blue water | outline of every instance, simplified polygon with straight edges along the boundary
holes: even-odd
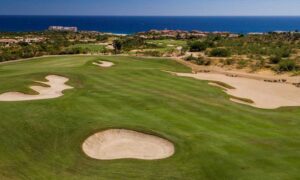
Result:
[[[146,31],[152,29],[172,29],[191,30],[214,31],[226,31],[238,33],[259,32],[265,32],[281,30],[282,31],[287,31],[300,30],[300,17],[139,17],[117,16],[0,16],[0,31],[8,31],[12,32],[25,31],[41,31],[47,29],[50,25],[71,26],[76,26],[81,30],[92,30],[106,32],[129,34],[137,32]]]

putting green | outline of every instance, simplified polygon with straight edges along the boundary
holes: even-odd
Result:
[[[34,60],[0,65],[0,93],[9,92],[19,92],[35,94],[29,87],[35,81],[44,81],[46,76],[50,74],[63,76],[71,79],[66,83],[75,88],[64,92],[64,96],[54,99],[20,102],[0,102],[0,179],[181,179],[299,179],[300,159],[300,107],[265,110],[235,103],[230,101],[230,97],[219,88],[210,86],[208,82],[187,78],[174,76],[164,71],[181,72],[189,72],[190,70],[172,60],[160,59],[148,59],[125,57],[62,56],[56,57],[39,58]],[[130,129],[161,137],[171,141],[175,146],[176,151],[174,155],[166,159],[150,161],[131,159],[126,159],[107,161],[96,160],[88,157],[83,153],[81,146],[85,139],[97,132],[108,129],[121,129]],[[99,61],[106,61],[113,62],[115,66],[108,68],[100,68],[92,64]]]

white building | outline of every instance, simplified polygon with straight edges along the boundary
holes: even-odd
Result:
[[[53,31],[64,31],[77,32],[78,30],[78,28],[76,27],[71,27],[57,26],[50,26],[48,29],[48,30]]]

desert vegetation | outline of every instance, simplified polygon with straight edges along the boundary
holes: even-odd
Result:
[[[104,54],[113,52],[111,48],[107,48],[114,38],[117,38],[113,35],[106,35],[98,33],[84,32],[77,33],[69,32],[58,32],[44,31],[46,32],[18,33],[5,33],[1,32],[0,37],[3,41],[0,42],[0,62],[25,58],[37,57],[45,55],[53,55],[76,54]]]
[[[0,37],[14,40],[19,39],[17,43],[5,44],[0,45],[0,61],[3,61],[47,55],[78,54],[124,54],[138,56],[173,57],[186,59],[199,65],[227,67],[239,69],[249,69],[253,72],[263,69],[269,69],[279,73],[288,72],[298,73],[300,61],[300,36],[298,32],[275,33],[269,33],[257,35],[233,35],[224,33],[214,34],[205,34],[201,36],[196,36],[192,33],[188,34],[175,34],[171,35],[161,34],[154,32],[147,34],[136,34],[125,36],[120,36],[110,35],[93,32],[80,32],[76,33],[66,32],[46,32],[26,33],[0,33]],[[38,39],[38,41],[25,41],[29,39]],[[194,56],[191,60],[191,54]]]

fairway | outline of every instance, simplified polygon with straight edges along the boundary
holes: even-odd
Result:
[[[53,99],[17,102],[0,102],[0,179],[105,179],[109,180],[140,179],[228,179],[232,180],[239,179],[251,180],[256,179],[300,179],[300,107],[294,107],[265,110],[237,103],[230,101],[230,96],[217,87],[210,86],[208,82],[185,77],[177,77],[165,71],[178,72],[191,72],[188,68],[172,60],[168,59],[107,56],[54,56],[34,59],[22,62],[14,62],[0,65],[0,93],[11,92],[20,92],[28,94],[37,94],[30,87],[37,81],[45,81],[45,77],[49,75],[55,75],[68,78],[67,86],[74,87],[63,92],[63,96]],[[165,159],[147,161],[135,159],[103,160],[92,159],[85,155],[81,148],[84,141],[93,134],[109,129],[128,129],[161,137],[173,143],[176,151],[172,156]],[[100,61],[111,62],[115,65],[106,69],[92,64]]]

